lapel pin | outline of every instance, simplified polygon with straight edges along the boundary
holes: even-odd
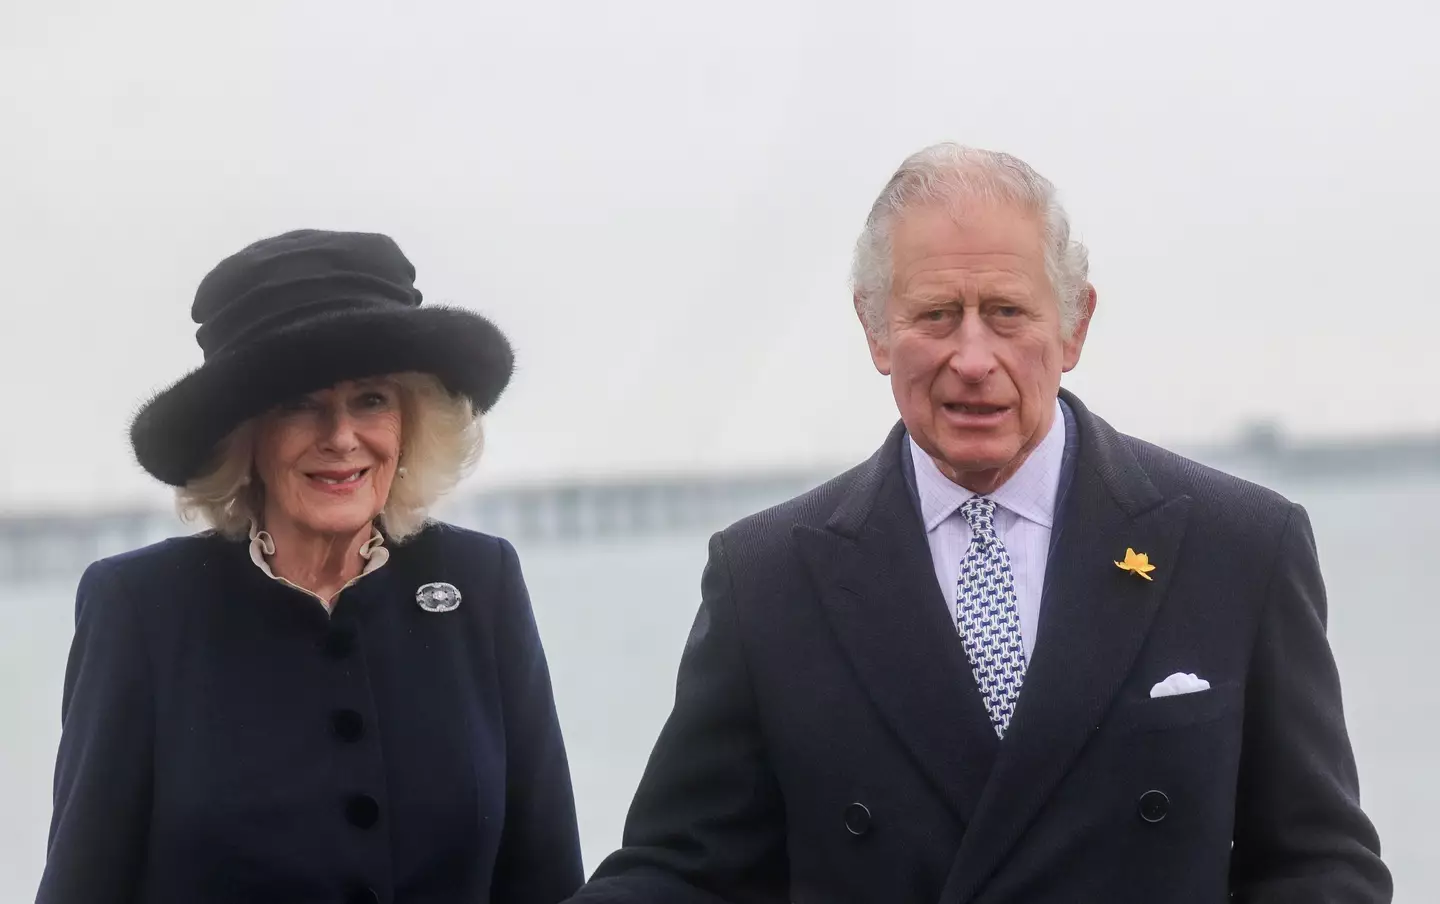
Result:
[[[1116,566],[1123,570],[1128,571],[1148,581],[1153,581],[1149,573],[1155,570],[1156,566],[1150,563],[1148,553],[1138,553],[1131,548],[1127,548],[1124,562],[1115,562]]]
[[[416,595],[417,604],[424,610],[428,612],[448,612],[457,608],[461,600],[460,591],[452,584],[442,582],[426,583],[418,588]]]

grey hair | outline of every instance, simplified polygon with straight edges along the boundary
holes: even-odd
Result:
[[[1054,185],[1023,161],[1011,155],[947,142],[927,147],[905,159],[873,204],[855,249],[851,278],[855,300],[868,331],[876,337],[886,334],[885,309],[892,289],[893,265],[891,237],[895,220],[912,209],[939,204],[954,208],[965,200],[1016,205],[1038,217],[1043,224],[1045,269],[1060,308],[1063,335],[1070,337],[1083,316],[1088,276],[1088,251],[1082,243],[1071,238],[1070,218],[1059,201]]]
[[[395,480],[379,520],[388,538],[400,543],[419,532],[427,523],[429,509],[476,464],[484,447],[481,421],[468,399],[451,394],[436,377],[427,374],[408,373],[391,376],[399,391],[402,415],[401,456],[405,474]],[[265,490],[255,475],[254,453],[257,425],[254,419],[237,426],[219,445],[211,467],[176,491],[177,510],[185,521],[202,521],[223,535],[237,540],[247,536],[251,520],[261,518]]]

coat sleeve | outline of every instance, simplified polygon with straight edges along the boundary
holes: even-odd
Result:
[[[784,810],[778,783],[768,763],[743,650],[723,535],[713,536],[702,581],[702,602],[681,659],[674,706],[654,748],[628,814],[622,848],[603,863],[575,901],[590,904],[701,904],[708,902],[789,902]]]
[[[1360,902],[1378,904],[1392,900],[1392,879],[1381,859],[1377,831],[1360,807],[1357,771],[1344,719],[1338,673],[1326,635],[1327,604],[1311,523],[1302,507],[1294,506],[1283,536],[1255,646],[1248,685],[1231,873],[1232,900],[1249,904]]]
[[[496,623],[496,651],[500,658],[506,744],[506,796],[505,819],[491,890],[491,901],[521,904],[554,904],[572,895],[584,880],[571,775],[553,696],[551,678],[516,551],[507,541],[501,540],[503,610]]]
[[[94,563],[83,574],[77,591],[75,632],[66,669],[61,706],[61,734],[54,778],[54,802],[47,857],[36,904],[120,904],[138,898],[151,809],[153,748],[152,672],[142,624],[113,571],[103,563]]]

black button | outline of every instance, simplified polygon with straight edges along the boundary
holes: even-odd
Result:
[[[353,628],[341,625],[332,626],[322,642],[325,653],[336,659],[344,659],[352,653],[356,644],[356,636]]]
[[[380,898],[378,894],[374,889],[366,887],[362,887],[352,890],[347,896],[347,904],[380,904]]]
[[[852,835],[863,836],[869,831],[871,824],[871,814],[867,807],[861,803],[855,802],[846,807],[844,815],[845,826]]]
[[[1142,819],[1150,823],[1157,823],[1163,820],[1168,812],[1170,802],[1168,796],[1158,790],[1150,790],[1141,796],[1139,803],[1139,811]]]
[[[346,801],[345,810],[346,819],[353,825],[362,829],[368,829],[374,826],[379,817],[379,805],[373,797],[361,794],[353,796]]]
[[[346,742],[357,742],[364,734],[364,721],[361,713],[348,709],[340,709],[332,713],[332,727],[337,737]]]

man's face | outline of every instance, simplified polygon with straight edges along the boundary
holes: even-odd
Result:
[[[1044,269],[1043,224],[1038,218],[1007,204],[976,204],[959,221],[944,207],[921,208],[901,214],[892,231],[892,290],[885,309],[885,335],[867,334],[875,367],[889,377],[901,417],[914,440],[949,478],[976,493],[990,493],[1006,481],[1043,439],[1052,424],[1061,375],[1077,365],[1096,297],[1089,286],[1080,319],[1069,338],[1064,337],[1058,300]]]

